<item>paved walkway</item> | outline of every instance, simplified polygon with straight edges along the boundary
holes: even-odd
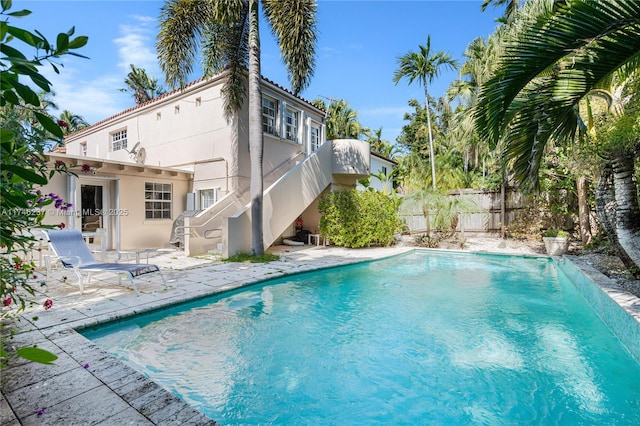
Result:
[[[160,265],[167,281],[166,287],[157,273],[135,280],[141,295],[137,298],[126,279],[120,286],[114,274],[96,274],[85,288],[84,294],[80,294],[74,274],[64,271],[54,271],[46,285],[39,285],[44,277],[40,274],[33,282],[39,304],[23,312],[17,325],[17,332],[10,344],[16,347],[37,346],[59,355],[53,366],[24,361],[20,358],[12,359],[8,368],[1,371],[0,425],[169,425],[211,425],[215,423],[137,372],[115,359],[74,330],[236,288],[267,279],[289,274],[391,256],[409,250],[403,247],[352,250],[334,247],[297,247],[279,246],[269,250],[281,255],[281,260],[264,264],[227,263],[218,261],[215,257],[187,258],[180,251],[152,253],[148,262]],[[53,307],[45,311],[42,305],[47,298],[53,299]]]

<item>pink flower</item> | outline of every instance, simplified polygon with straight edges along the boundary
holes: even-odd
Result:
[[[43,306],[45,310],[49,310],[53,305],[53,301],[50,299],[46,299],[43,305]]]
[[[60,223],[59,226],[60,229],[64,229],[66,227],[65,223]]]
[[[84,369],[88,369],[89,368],[89,364],[87,363],[86,362],[83,366]]]
[[[36,414],[37,414],[37,417],[39,417],[43,415],[44,413],[45,415],[45,408],[42,408],[38,410]]]
[[[6,307],[10,305],[11,305],[12,301],[12,298],[11,297],[7,297],[3,302],[3,305]]]
[[[91,172],[91,166],[87,164],[82,164],[81,169],[81,170],[83,173],[87,173]]]

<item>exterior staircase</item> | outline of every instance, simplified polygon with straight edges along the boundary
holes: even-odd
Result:
[[[354,186],[357,179],[370,176],[370,148],[368,143],[357,140],[336,140],[326,142],[315,152],[288,170],[265,190],[263,197],[263,240],[265,248],[273,244],[291,225],[298,216],[306,209],[331,185]],[[185,217],[184,230],[185,254],[191,256],[213,251],[220,252],[223,257],[228,257],[237,253],[251,251],[251,201],[248,187],[243,190],[230,193],[208,209],[193,217]]]

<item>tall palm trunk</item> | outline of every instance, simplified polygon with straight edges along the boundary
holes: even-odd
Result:
[[[640,273],[640,207],[638,203],[638,197],[637,186],[634,180],[634,156],[628,154],[615,157],[612,163],[614,182],[615,195],[617,207],[616,212],[616,232],[619,243],[621,247],[632,260],[633,265],[627,265],[630,269],[634,270],[636,274]]]
[[[432,187],[435,192],[436,186],[435,161],[435,155],[432,134],[431,122],[430,117],[430,110],[429,105],[427,83],[425,79],[424,83],[425,91],[425,105],[427,116],[428,131],[429,145],[429,151],[431,167],[432,179]]]
[[[264,151],[262,124],[261,120],[262,116],[261,107],[262,99],[260,79],[260,49],[258,0],[250,0],[249,5],[249,109],[249,141],[251,172],[250,182],[251,200],[252,246],[252,254],[259,255],[264,254],[263,229],[262,225],[263,217],[263,149]]]
[[[596,213],[603,229],[604,229],[614,249],[625,266],[631,270],[637,270],[638,266],[638,259],[633,259],[621,243],[618,236],[620,232],[625,236],[624,238],[628,240],[627,234],[633,234],[633,231],[624,230],[620,231],[621,226],[617,224],[619,216],[623,217],[623,220],[628,220],[625,214],[619,214],[618,211],[619,206],[617,202],[618,198],[617,187],[623,187],[626,185],[621,181],[616,186],[612,164],[608,164],[605,168],[598,182],[596,193]],[[640,225],[640,220],[635,225],[637,229]],[[637,196],[635,203],[637,210]],[[631,224],[632,229],[635,226]],[[627,208],[622,209],[627,211]]]
[[[589,215],[589,206],[587,198],[587,191],[586,178],[582,176],[576,180],[577,194],[578,198],[579,220],[580,233],[583,246],[591,242],[592,236]]]

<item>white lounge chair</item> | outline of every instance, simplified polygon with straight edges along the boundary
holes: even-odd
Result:
[[[166,281],[159,267],[153,264],[143,264],[109,263],[96,261],[92,253],[86,244],[80,231],[71,229],[72,230],[44,230],[48,240],[50,248],[54,255],[53,258],[59,260],[64,268],[72,270],[78,278],[78,283],[81,293],[84,291],[84,280],[81,272],[88,272],[87,284],[90,280],[92,272],[112,272],[118,274],[121,279],[122,274],[128,277],[137,296],[140,296],[135,284],[134,278],[150,273],[158,272],[166,286]],[[49,274],[51,267],[51,260],[46,260],[46,265],[47,283],[49,280]]]

